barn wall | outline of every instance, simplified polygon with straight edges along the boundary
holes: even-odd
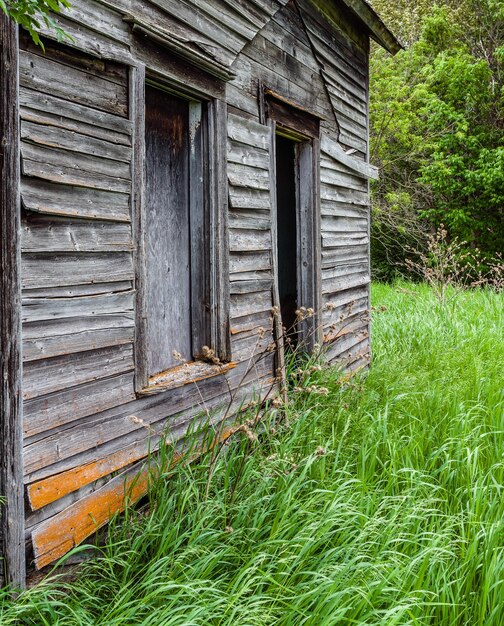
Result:
[[[22,229],[24,455],[27,504],[26,536],[37,567],[43,567],[85,538],[122,506],[125,482],[138,474],[143,460],[167,431],[174,442],[182,441],[187,430],[201,415],[201,397],[217,421],[233,390],[233,410],[254,392],[266,394],[273,382],[273,355],[250,368],[250,355],[261,351],[271,342],[273,293],[270,164],[271,132],[262,115],[259,94],[265,86],[321,119],[323,146],[320,159],[323,321],[329,359],[344,357],[349,368],[368,363],[367,320],[361,316],[368,308],[368,198],[366,177],[340,162],[330,146],[340,137],[343,148],[355,150],[356,158],[366,158],[367,133],[348,112],[360,121],[367,88],[366,50],[361,40],[351,41],[347,32],[321,31],[321,18],[310,3],[261,0],[235,2],[191,0],[131,4],[117,0],[104,3],[80,0],[59,23],[76,39],[71,48],[47,43],[45,55],[24,38],[20,55],[20,92],[23,220]],[[184,62],[165,65],[164,56],[145,34],[154,23],[173,38],[169,44],[181,54],[210,57],[209,72],[236,74],[217,95],[228,102],[227,148],[230,320],[232,368],[195,385],[183,385],[155,396],[137,398],[135,391],[135,337],[136,307],[134,211],[133,192],[135,159],[132,66],[146,61],[157,71],[184,83]],[[137,498],[146,491],[145,477],[134,485]]]

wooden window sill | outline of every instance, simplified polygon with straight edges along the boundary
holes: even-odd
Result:
[[[237,366],[235,362],[219,364],[213,364],[201,361],[194,361],[185,363],[155,375],[150,378],[147,386],[136,393],[141,397],[154,395],[192,383],[194,383],[223,374]]]

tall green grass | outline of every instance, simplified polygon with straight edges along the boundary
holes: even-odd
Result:
[[[47,582],[21,595],[16,602],[0,598],[1,625],[100,626],[301,626],[358,625],[502,626],[504,622],[504,496],[503,297],[488,291],[462,293],[448,305],[439,306],[427,287],[406,285],[374,287],[373,364],[371,371],[344,384],[335,370],[312,371],[303,386],[327,386],[328,394],[294,392],[288,409],[289,427],[271,422],[255,442],[244,434],[219,454],[209,453],[191,466],[178,468],[171,480],[157,479],[152,489],[149,516],[133,511],[116,521],[98,558],[82,567],[73,583]]]

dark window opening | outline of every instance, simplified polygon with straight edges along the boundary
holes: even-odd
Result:
[[[276,210],[278,287],[281,318],[288,335],[294,344],[297,338],[296,319],[296,311],[298,307],[298,276],[297,213],[296,180],[297,176],[296,155],[296,142],[281,136],[276,135],[276,192],[277,206]]]

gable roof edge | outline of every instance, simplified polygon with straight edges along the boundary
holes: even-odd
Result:
[[[368,28],[370,32],[370,36],[379,44],[392,54],[396,54],[404,47],[389,29],[377,13],[368,2],[367,0],[341,0],[345,6],[351,10]]]

